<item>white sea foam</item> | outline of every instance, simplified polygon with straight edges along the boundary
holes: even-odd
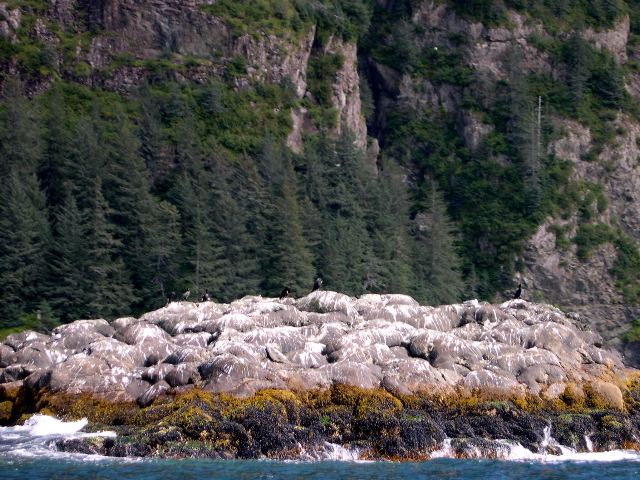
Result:
[[[356,448],[350,448],[340,445],[328,442],[325,442],[321,448],[315,448],[309,452],[300,445],[299,460],[308,461],[330,460],[339,461],[361,462],[364,460],[360,460],[361,451]]]
[[[34,436],[61,435],[76,433],[86,426],[89,421],[85,418],[72,422],[65,422],[50,416],[44,415],[34,415],[24,422],[24,427],[28,428],[29,433]]]
[[[45,415],[33,415],[22,425],[10,427],[0,427],[0,457],[10,457],[31,458],[43,456],[52,456],[70,458],[80,457],[85,458],[91,457],[104,458],[99,456],[63,453],[55,451],[55,441],[62,438],[107,437],[116,437],[116,432],[106,431],[91,433],[80,432],[88,423],[86,418],[77,421],[67,422]]]
[[[629,450],[616,450],[605,452],[578,452],[566,446],[561,445],[552,437],[550,427],[545,429],[542,447],[551,446],[561,454],[557,455],[546,453],[535,453],[518,443],[505,440],[497,440],[499,445],[496,449],[496,457],[502,460],[551,463],[574,462],[593,462],[640,461],[640,452]],[[452,445],[453,439],[445,439],[442,448],[431,453],[431,459],[446,458],[456,458],[456,453]],[[466,451],[467,455],[473,458],[483,458],[479,449],[471,449]],[[589,438],[586,445],[592,450],[593,444]]]

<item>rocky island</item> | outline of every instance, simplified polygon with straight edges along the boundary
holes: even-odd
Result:
[[[455,457],[499,457],[514,444],[539,453],[558,453],[565,447],[582,450],[640,449],[640,372],[625,367],[618,353],[602,349],[600,335],[584,329],[560,309],[519,299],[496,305],[476,301],[436,307],[423,306],[407,295],[366,295],[356,298],[330,291],[316,291],[298,300],[248,296],[229,304],[176,302],[136,318],[128,317],[115,320],[80,320],[56,328],[50,336],[28,331],[10,335],[0,347],[0,421],[4,426],[20,423],[36,412],[71,420],[86,417],[90,422],[85,431],[114,430],[118,436],[58,440],[57,449],[115,456],[242,458],[321,458],[328,447],[350,447],[360,458],[424,459],[447,447]]]

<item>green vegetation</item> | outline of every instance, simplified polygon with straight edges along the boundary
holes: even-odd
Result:
[[[627,12],[628,6],[634,2],[619,0],[600,1],[588,0],[506,0],[502,1],[476,0],[479,4],[493,4],[498,6],[499,11],[505,6],[521,13],[527,13],[531,18],[542,22],[546,29],[555,33],[562,29],[567,30],[582,28],[586,26],[596,28],[607,28],[613,26],[614,22]],[[481,12],[489,11],[490,6],[486,6]]]
[[[636,342],[640,341],[640,319],[636,319],[632,325],[630,329],[623,333],[621,337],[625,342]]]
[[[247,1],[219,0],[214,3],[201,5],[199,8],[206,12],[224,18],[232,28],[236,37],[248,32],[259,37],[261,33],[282,35],[292,30],[297,31],[303,27],[301,17],[290,0],[269,0]]]
[[[23,13],[16,42],[0,38],[0,57],[15,66],[27,84],[51,87],[27,99],[21,84],[6,79],[0,115],[0,155],[8,173],[0,191],[0,240],[6,248],[0,256],[0,279],[5,289],[0,326],[13,327],[37,311],[43,300],[61,322],[84,316],[117,316],[162,306],[168,292],[209,289],[222,302],[251,293],[274,295],[289,284],[295,296],[305,294],[313,277],[323,275],[326,287],[349,294],[405,292],[424,303],[452,302],[469,297],[491,299],[496,292],[511,286],[526,239],[550,216],[567,220],[579,216],[579,228],[553,227],[558,247],[568,250],[575,244],[579,260],[588,261],[596,246],[611,242],[619,255],[612,269],[625,302],[640,302],[638,244],[615,225],[600,223],[609,205],[602,185],[571,180],[572,163],[549,152],[548,143],[564,135],[553,118],[569,118],[589,128],[595,142],[582,160],[601,164],[609,172],[616,166],[600,157],[605,148],[628,134],[617,119],[620,112],[640,120],[640,107],[624,86],[625,75],[638,66],[621,67],[611,52],[596,48],[579,33],[585,28],[607,28],[628,10],[634,35],[640,36],[640,16],[635,2],[493,0],[449,1],[449,6],[465,19],[509,28],[508,8],[544,22],[545,34],[532,34],[526,42],[549,56],[557,67],[553,73],[527,74],[522,47],[514,41],[504,59],[504,77],[497,80],[465,62],[466,35],[413,24],[416,2],[400,1],[387,5],[361,0],[262,0],[258,2],[222,0],[198,7],[229,25],[236,37],[245,33],[257,39],[272,34],[297,40],[317,26],[307,72],[307,96],[300,99],[290,78],[275,84],[256,80],[246,55],[215,52],[208,56],[179,55],[167,48],[156,58],[141,59],[134,51],[117,55],[105,69],[95,69],[83,58],[98,30],[45,23],[60,43],[44,45],[32,30],[48,6],[45,2],[10,2]],[[333,83],[345,60],[334,38],[358,42],[363,108],[370,128],[382,146],[376,169],[355,144],[333,105]],[[393,108],[379,109],[386,86],[372,73],[371,60],[410,76],[416,95],[446,86],[447,100],[425,109],[409,95],[394,99]],[[98,84],[130,69],[144,74],[143,84],[124,95],[88,88],[77,82]],[[291,112],[303,107],[314,128],[304,139],[304,154],[294,154],[284,146],[293,124]],[[464,142],[460,111],[482,128],[475,145]],[[190,71],[210,65],[217,74],[197,82],[188,80]]]
[[[294,34],[306,32],[312,24],[316,24],[318,35],[324,44],[331,34],[336,34],[347,40],[353,40],[367,31],[371,15],[366,0],[320,0],[316,2],[311,2],[307,0],[270,0],[248,1],[220,0],[214,3],[198,7],[206,12],[220,17],[231,26],[234,36],[238,37],[246,32],[258,38],[264,34],[285,35],[290,32]]]
[[[413,251],[406,188],[392,168],[376,176],[346,127],[337,139],[324,134],[308,141],[303,155],[294,155],[282,146],[291,127],[290,112],[297,102],[290,84],[274,85],[253,83],[251,89],[237,90],[220,79],[204,85],[176,84],[159,71],[129,99],[60,81],[43,95],[27,100],[19,83],[9,81],[0,116],[0,149],[11,174],[0,192],[0,237],[7,248],[0,258],[0,272],[4,284],[3,327],[17,326],[45,300],[63,322],[90,317],[110,318],[163,306],[167,292],[191,289],[196,299],[207,287],[217,301],[229,301],[247,294],[275,295],[287,284],[295,297],[307,293],[315,276],[323,275],[326,287],[347,293],[412,291],[418,285],[424,286],[432,267],[417,272],[409,268],[419,250]],[[421,302],[455,300],[455,290],[443,289],[441,293],[414,290]],[[443,255],[451,255],[450,276],[458,281],[453,243],[445,241]],[[329,57],[334,72],[340,63],[339,54]]]
[[[53,329],[60,324],[59,320],[53,316],[53,313],[50,306],[46,302],[42,302],[39,306],[35,313],[21,315],[16,325],[11,327],[0,328],[0,342],[5,340],[8,335],[15,333],[19,333],[24,330],[30,330],[46,334],[50,334]]]
[[[400,103],[386,115],[382,136],[385,146],[383,154],[395,159],[415,172],[418,186],[413,193],[413,211],[423,211],[429,190],[428,183],[434,180],[446,199],[448,210],[461,236],[458,246],[467,276],[475,275],[477,294],[486,297],[509,284],[516,267],[512,259],[521,252],[523,242],[549,214],[566,218],[578,212],[581,224],[574,238],[557,229],[558,246],[567,249],[575,242],[580,260],[587,261],[595,246],[612,241],[618,250],[619,259],[613,271],[626,301],[636,302],[631,290],[636,281],[620,234],[615,228],[594,223],[598,215],[606,211],[608,202],[601,185],[584,185],[570,181],[571,163],[546,153],[545,145],[564,134],[556,130],[549,119],[556,115],[576,120],[588,128],[593,135],[594,146],[582,159],[599,163],[603,146],[614,144],[617,136],[626,133],[615,124],[619,110],[638,119],[638,104],[624,88],[624,71],[606,49],[599,50],[577,33],[571,36],[555,36],[561,29],[607,28],[627,10],[623,2],[545,2],[480,0],[471,2],[450,1],[452,8],[465,18],[492,26],[509,26],[507,7],[542,21],[552,36],[531,35],[529,43],[567,67],[566,77],[543,74],[526,75],[522,64],[523,53],[516,44],[510,46],[505,63],[506,79],[495,81],[465,65],[460,45],[466,43],[464,38],[450,36],[444,43],[441,32],[411,24],[412,6],[403,2],[375,10],[371,28],[361,43],[362,49],[378,62],[414,76],[417,90],[423,78],[433,84],[445,83],[459,89],[460,105],[489,128],[481,144],[471,151],[463,140],[455,117],[444,111],[418,111],[410,102]],[[602,163],[609,171],[615,165]]]

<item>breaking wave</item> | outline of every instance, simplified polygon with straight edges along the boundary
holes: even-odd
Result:
[[[101,437],[116,437],[115,432],[106,431],[93,433],[84,433],[80,431],[89,423],[86,418],[77,421],[67,422],[45,415],[32,415],[22,426],[0,427],[0,458],[33,458],[45,456],[50,457],[54,456],[63,458],[82,457],[89,457],[104,458],[96,455],[86,455],[57,452],[55,448],[55,442],[60,439],[66,438]]]

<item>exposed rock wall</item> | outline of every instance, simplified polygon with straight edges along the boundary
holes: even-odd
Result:
[[[549,218],[526,244],[522,259],[526,267],[520,276],[526,287],[525,298],[553,303],[577,314],[582,322],[603,334],[606,344],[627,352],[628,361],[640,366],[634,345],[625,346],[619,337],[640,314],[640,307],[625,305],[610,270],[618,255],[612,244],[599,246],[588,262],[577,259],[575,244],[566,250],[557,246],[553,225],[565,227],[569,240],[576,234],[580,219],[576,214],[569,217]],[[540,23],[510,10],[510,27],[489,28],[480,23],[471,23],[440,2],[424,1],[416,9],[411,21],[425,32],[418,39],[421,48],[450,49],[452,36],[461,35],[466,39],[459,47],[464,57],[463,64],[475,71],[478,78],[487,80],[486,84],[507,78],[507,52],[512,44],[519,48],[521,66],[527,74],[545,74],[556,79],[566,78],[566,66],[530,43],[531,35],[548,40],[554,39]],[[585,161],[584,156],[594,145],[594,140],[588,128],[566,118],[552,118],[556,131],[565,132],[548,146],[550,152],[573,163],[572,180],[604,185],[604,194],[609,201],[607,209],[597,213],[597,221],[623,229],[626,234],[640,241],[640,208],[638,163],[640,126],[627,116],[620,113],[613,122],[618,133],[614,141],[604,146],[596,161]],[[436,112],[443,110],[457,118],[457,128],[467,147],[474,150],[482,144],[483,138],[494,129],[472,110],[465,110],[461,104],[464,88],[445,83],[433,83],[420,76],[409,74],[401,75],[385,66],[371,63],[375,78],[383,93],[379,105],[380,121],[401,102],[421,111]],[[640,57],[634,47],[629,47],[630,25],[628,16],[622,16],[612,28],[595,30],[587,27],[580,34],[597,49],[609,51],[620,64]],[[628,91],[640,99],[639,76],[631,73],[626,78]],[[559,38],[568,38],[573,32],[560,33]]]
[[[305,95],[307,88],[307,68],[315,36],[315,26],[311,26],[307,32],[295,35],[291,32],[278,36],[261,32],[250,32],[237,36],[223,20],[198,8],[209,3],[203,0],[143,2],[132,0],[106,0],[99,2],[89,2],[81,0],[61,0],[51,3],[49,14],[52,21],[72,29],[98,31],[87,48],[78,41],[76,62],[86,62],[97,72],[82,81],[94,86],[104,86],[112,90],[126,92],[141,84],[148,74],[144,67],[124,64],[112,70],[110,66],[117,57],[124,55],[140,60],[156,59],[169,54],[179,63],[190,57],[198,58],[199,63],[174,74],[179,81],[181,76],[203,83],[223,73],[227,63],[237,55],[244,55],[248,65],[247,78],[239,78],[236,82],[238,87],[247,87],[250,80],[278,84],[286,80],[292,82],[299,99]],[[340,129],[344,124],[355,133],[358,145],[366,149],[367,130],[361,111],[357,65],[357,51],[355,43],[332,39],[325,49],[332,52],[339,49],[345,56],[344,66],[338,73],[333,86],[335,108],[339,111]],[[0,34],[15,39],[15,31],[20,22],[19,12],[0,5],[5,19],[0,22]],[[294,122],[294,130],[289,139],[289,146],[297,151],[301,150],[301,132],[315,128],[308,122]],[[46,43],[57,42],[56,38],[43,26],[37,37]],[[301,112],[292,112],[294,119],[302,118]]]

